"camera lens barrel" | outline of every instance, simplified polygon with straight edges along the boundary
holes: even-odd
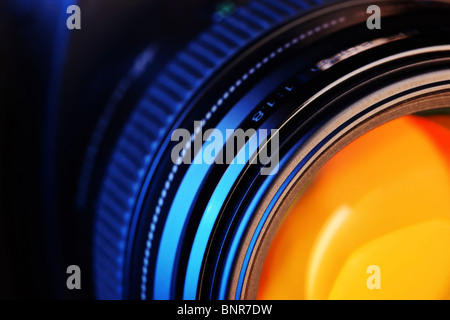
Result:
[[[5,255],[8,285],[0,294],[13,292],[20,296],[114,299],[205,299],[316,298],[383,297],[448,297],[448,247],[450,171],[449,152],[450,120],[450,2],[446,0],[210,0],[182,1],[64,0],[20,1],[6,0],[1,6],[0,34],[6,34],[1,52],[7,78],[4,88],[7,105],[18,108],[4,108],[6,141],[0,141],[7,164],[1,174],[8,188],[0,208],[6,242],[0,246]],[[65,281],[72,265],[83,271],[83,290],[71,290]],[[72,4],[80,10],[81,28],[71,29],[67,22]],[[379,284],[366,282],[367,270],[382,273],[383,289],[378,291]],[[424,290],[408,290],[407,277],[417,272]],[[409,273],[399,274],[410,263]],[[31,264],[35,273],[24,272]],[[407,246],[414,242],[417,251]]]
[[[96,201],[93,260],[95,288],[99,298],[168,299],[225,298],[254,298],[264,255],[270,237],[264,232],[275,228],[298,189],[316,168],[346,143],[372,128],[395,117],[434,108],[448,108],[449,48],[445,41],[448,37],[448,3],[423,1],[349,1],[320,5],[297,1],[261,1],[249,2],[239,7],[230,17],[212,25],[191,42],[156,76],[134,108],[122,129],[113,150]],[[224,133],[229,129],[277,129],[265,140],[258,140],[252,150],[251,137],[247,143],[251,155],[266,151],[279,138],[279,148],[271,151],[272,163],[250,165],[250,156],[241,164],[195,163],[206,147],[203,133],[212,128]],[[371,4],[380,5],[383,13],[383,27],[379,30],[368,30],[366,9]],[[170,158],[175,144],[171,138],[172,132],[181,128],[191,132],[183,154]],[[193,164],[182,163],[186,153],[191,153]],[[421,103],[435,93],[434,103]],[[278,168],[271,167],[275,156],[279,158]],[[262,175],[264,169],[280,173]]]

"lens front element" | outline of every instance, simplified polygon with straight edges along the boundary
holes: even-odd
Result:
[[[322,167],[320,171],[290,209],[273,240],[264,264],[258,291],[258,299],[450,299],[450,131],[448,125],[449,116],[434,116],[428,117],[406,116],[387,123],[365,134],[343,149]]]

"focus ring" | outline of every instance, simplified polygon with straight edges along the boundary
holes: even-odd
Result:
[[[97,297],[103,299],[124,299],[124,269],[127,244],[133,212],[146,174],[155,153],[177,116],[214,73],[241,50],[266,32],[310,7],[310,3],[293,0],[257,0],[237,9],[233,15],[219,23],[215,24],[208,30],[201,34],[170,62],[149,88],[132,113],[113,151],[100,191],[96,210],[94,244],[94,277],[96,281]]]

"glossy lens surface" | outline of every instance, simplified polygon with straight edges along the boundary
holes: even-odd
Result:
[[[290,208],[271,245],[263,267],[258,293],[259,299],[450,299],[450,129],[448,115],[427,116],[406,116],[387,123],[363,135],[342,150],[323,166],[309,185]]]

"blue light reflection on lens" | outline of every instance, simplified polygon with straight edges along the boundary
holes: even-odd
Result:
[[[253,214],[255,209],[260,202],[264,194],[272,183],[275,178],[275,175],[269,175],[265,180],[253,198],[242,217],[238,227],[235,233],[229,249],[220,281],[219,292],[219,296],[218,298],[222,300],[227,299],[227,293],[229,280],[234,264],[237,251],[242,239],[242,237]],[[271,201],[255,231],[255,235],[259,235],[259,233],[269,213],[275,204],[279,197],[286,187],[295,176],[305,162],[302,161],[293,171],[284,182]],[[280,166],[281,168],[297,149],[297,147],[293,147],[289,153],[280,160]],[[238,289],[236,292],[236,299],[240,299],[240,292],[242,289],[241,273],[239,280]],[[249,255],[246,253],[242,269],[245,269],[249,259]],[[297,146],[301,145],[310,135],[305,135],[297,144]],[[254,244],[255,236],[253,236],[249,249],[251,254]]]
[[[188,219],[189,212],[201,184],[211,166],[205,163],[195,164],[190,166],[183,179],[172,203],[163,232],[157,259],[155,273],[154,298],[160,300],[171,298],[171,291],[172,275],[175,265],[176,255],[180,238],[185,224]],[[226,129],[235,128],[248,116],[248,113],[252,108],[258,102],[254,96],[247,96],[235,105],[217,126],[216,129],[220,131],[225,135]],[[232,165],[239,171],[243,169],[245,165]],[[199,152],[194,158],[202,157],[203,152]],[[206,148],[204,144],[202,151]]]

